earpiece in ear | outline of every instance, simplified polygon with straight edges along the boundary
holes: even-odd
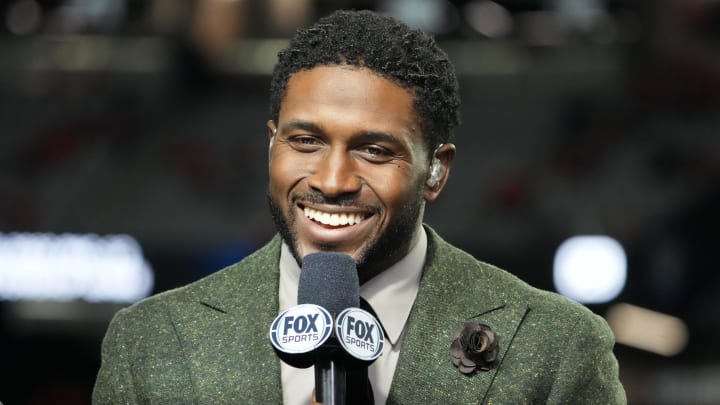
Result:
[[[429,176],[426,183],[429,187],[434,187],[438,185],[442,179],[444,174],[444,169],[441,162],[438,158],[434,157],[431,162],[431,166]]]
[[[270,152],[272,148],[275,140],[276,138],[277,132],[277,128],[275,128],[271,137],[270,136],[269,146],[269,150]]]

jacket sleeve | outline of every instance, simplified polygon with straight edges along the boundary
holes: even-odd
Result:
[[[574,337],[568,341],[555,378],[548,397],[547,404],[594,404],[623,405],[627,403],[625,392],[619,378],[618,363],[613,353],[614,337],[606,322],[600,316],[594,315],[590,317],[582,317],[576,325]]]
[[[92,396],[92,404],[134,404],[139,403],[136,395],[128,356],[130,352],[123,335],[124,327],[123,317],[126,310],[122,310],[115,315],[111,322],[102,343],[101,358],[101,366],[97,376]]]

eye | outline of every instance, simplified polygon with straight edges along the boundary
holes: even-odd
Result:
[[[391,151],[385,148],[375,145],[364,145],[357,150],[366,160],[379,163],[386,162],[393,159],[394,155]]]
[[[287,142],[292,148],[301,152],[312,152],[318,150],[322,146],[322,142],[317,138],[313,136],[303,135],[299,135],[288,138]]]

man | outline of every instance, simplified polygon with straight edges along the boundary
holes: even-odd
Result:
[[[281,52],[271,82],[271,119],[268,123],[269,157],[269,204],[280,235],[239,263],[182,288],[154,296],[119,312],[110,324],[103,344],[102,361],[93,396],[94,403],[219,403],[308,404],[312,399],[313,369],[296,369],[278,361],[267,336],[270,324],[280,310],[295,306],[300,265],[305,254],[323,251],[346,253],[356,260],[362,295],[376,311],[387,335],[384,353],[368,370],[375,404],[441,404],[464,403],[511,404],[617,404],[626,402],[613,352],[613,337],[605,322],[583,307],[554,294],[537,290],[505,272],[479,261],[448,244],[422,222],[425,204],[436,199],[447,181],[455,151],[449,136],[459,121],[458,88],[453,66],[431,38],[395,20],[369,12],[338,12],[297,33],[287,49]]]

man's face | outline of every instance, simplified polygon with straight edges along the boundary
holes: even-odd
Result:
[[[286,94],[281,104],[278,122],[268,122],[270,141],[269,164],[269,201],[276,225],[298,261],[308,253],[327,251],[346,253],[357,261],[361,280],[367,280],[406,255],[417,237],[425,202],[434,198],[436,194],[427,192],[425,182],[428,165],[427,153],[413,107],[412,96],[408,91],[366,69],[343,66],[323,66],[295,73],[289,78]]]

